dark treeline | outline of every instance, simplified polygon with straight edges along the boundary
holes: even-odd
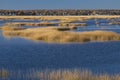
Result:
[[[103,9],[95,10],[73,10],[69,9],[65,10],[49,10],[43,9],[41,10],[0,10],[0,15],[4,16],[5,15],[13,16],[14,15],[37,15],[35,16],[44,15],[42,16],[47,15],[52,15],[50,16],[55,15],[60,15],[58,16],[63,15],[120,15],[120,10],[118,10],[112,9],[114,10],[110,9],[102,10]]]

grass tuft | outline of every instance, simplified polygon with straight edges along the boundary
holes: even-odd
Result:
[[[18,22],[10,23],[6,23],[6,26],[56,26],[56,23],[52,22],[49,22],[45,21],[43,22],[38,23],[30,22]]]
[[[6,31],[13,31],[20,30],[24,30],[26,28],[18,27],[13,26],[15,27],[8,26],[4,26],[0,29]]]

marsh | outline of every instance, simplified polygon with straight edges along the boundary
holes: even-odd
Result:
[[[90,71],[94,74],[105,74],[112,75],[119,74],[120,72],[120,68],[119,70],[120,64],[120,41],[115,41],[97,42],[77,43],[70,43],[64,44],[66,43],[61,44],[57,43],[49,43],[42,41],[36,41],[20,37],[17,36],[12,38],[11,37],[7,37],[7,39],[4,34],[3,36],[3,32],[4,31],[0,30],[0,68],[1,70],[4,69],[9,72],[20,73],[20,72],[24,74],[21,78],[28,79],[24,77],[23,76],[30,74],[39,72],[49,70],[54,71],[59,70],[63,70],[67,71],[76,69],[79,70],[86,70]],[[106,31],[110,31],[114,32],[118,34],[120,33],[120,25],[109,25],[110,20],[102,19],[97,20],[99,22],[99,25],[96,25],[96,21],[95,19],[94,19],[86,21],[86,23],[89,25],[85,27],[78,27],[77,29],[69,31],[71,32],[75,32],[94,31],[99,30]],[[4,21],[0,21],[1,27],[7,22]],[[9,79],[14,80],[19,79],[17,78],[9,77]]]

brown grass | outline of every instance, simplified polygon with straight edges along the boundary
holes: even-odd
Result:
[[[40,22],[40,26],[55,26],[57,24],[54,22]]]
[[[3,79],[7,78],[9,76],[9,72],[7,70],[3,69],[1,70],[0,71],[0,77]]]
[[[4,25],[9,26],[55,26],[56,24],[57,23],[51,22],[42,22],[38,23],[30,22],[15,22],[13,23],[7,23]]]
[[[72,17],[66,17],[68,18],[64,18],[60,19],[60,22],[63,23],[76,23],[83,22],[89,20],[89,18],[84,18],[74,17],[70,18]]]
[[[66,27],[69,26],[69,23],[59,23],[58,25],[62,27]]]
[[[63,70],[59,70],[57,71],[53,71],[47,72],[49,71],[43,72],[41,72],[37,73],[37,77],[41,80],[120,80],[120,75],[115,75],[113,76],[105,74],[101,75],[96,75],[89,71],[85,71],[75,70],[65,70],[61,71]]]
[[[67,32],[59,31],[58,28],[50,27],[46,28],[41,28],[27,29],[23,30],[11,31],[3,31],[3,35],[6,37],[15,37],[17,36],[25,38],[34,40],[38,40],[48,42],[54,42],[61,43],[76,42],[81,42],[79,43],[86,42],[91,42],[98,41],[102,42],[107,41],[119,41],[120,39],[120,34],[114,33],[115,32],[101,31],[97,31],[81,32]]]
[[[35,20],[33,19],[47,20],[60,20],[69,19],[67,18],[72,19],[111,19],[120,18],[119,14],[118,16],[104,15],[92,15],[94,16],[90,15],[92,16],[0,16],[0,19],[31,19]]]
[[[0,29],[6,31],[13,31],[20,30],[24,30],[26,28],[18,27],[14,27],[8,26],[4,26]]]
[[[117,22],[113,21],[115,22],[111,22],[108,24],[113,25],[120,25],[120,22]]]
[[[86,26],[88,25],[85,23],[59,23],[59,26],[63,27],[76,26],[83,26],[81,27]]]
[[[120,75],[118,74],[114,75],[102,74],[93,74],[92,72],[85,70],[87,71],[81,71],[77,69],[73,70],[51,70],[41,71],[33,70],[28,72],[30,73],[24,73],[21,71],[14,74],[13,73],[15,72],[9,72],[10,76],[9,74],[10,77],[20,79],[18,78],[25,80],[23,79],[28,80],[32,80],[30,79],[35,80],[120,80]],[[3,75],[4,77],[4,78],[9,79],[8,77]],[[6,71],[2,73],[6,75],[7,74]],[[1,78],[3,79],[3,77]]]
[[[68,25],[71,26],[87,26],[87,24],[85,23],[78,23],[76,24],[72,23]]]

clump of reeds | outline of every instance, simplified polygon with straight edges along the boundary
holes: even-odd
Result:
[[[56,26],[56,23],[54,22],[42,22],[41,21],[40,26]]]
[[[3,31],[3,35],[9,37],[15,37],[17,36],[26,38],[34,40],[38,40],[48,42],[54,42],[61,43],[76,42],[81,42],[79,43],[86,42],[92,42],[96,41],[100,42],[109,41],[119,41],[120,39],[120,34],[114,33],[116,32],[102,31],[96,31],[80,32],[69,32],[63,31],[53,27],[48,28],[50,27],[46,28],[41,28],[27,29],[23,30],[11,31]]]
[[[59,26],[64,27],[77,26],[82,26],[83,27],[88,25],[85,23],[59,23]]]
[[[51,71],[41,72],[37,73],[37,77],[42,80],[120,80],[120,75],[111,75],[105,74],[99,75],[101,74],[97,75],[96,75],[91,72],[86,70],[87,71],[82,71],[75,69],[77,70],[65,70]]]
[[[71,26],[87,26],[87,24],[85,23],[78,23],[76,24],[72,23],[68,25]]]
[[[64,27],[64,26],[87,26],[87,24],[86,23],[83,23],[83,22],[85,22],[86,20],[89,20],[89,18],[79,18],[79,17],[67,17],[67,18],[61,19],[61,21],[59,22],[59,26],[63,26]],[[79,23],[79,24],[76,24],[76,23]],[[81,22],[82,22],[82,23]]]
[[[48,21],[44,22],[37,23],[31,22],[18,22],[10,23],[6,23],[6,26],[56,26],[56,23],[52,22],[46,22]]]
[[[57,27],[56,30],[61,31],[68,31],[72,29],[73,28],[65,27]]]
[[[8,26],[4,26],[0,29],[2,30],[6,31],[4,30],[9,31],[13,31],[20,30],[24,30],[26,28],[18,27],[13,26],[15,27]]]
[[[111,25],[120,25],[120,22],[113,21],[113,22],[108,23]]]
[[[58,26],[65,27],[69,26],[69,23],[59,23]]]
[[[69,18],[64,18],[62,21],[62,18],[60,22],[65,23],[76,23],[83,22],[89,19],[85,18],[87,19],[83,18],[73,18],[75,17],[71,18],[67,17]]]
[[[73,30],[77,29],[79,27],[72,25],[74,26],[69,26],[70,29]]]
[[[25,73],[21,72],[23,71],[17,72],[10,72],[10,77],[14,79],[17,78],[15,79],[30,80],[120,80],[120,74],[113,75],[103,74],[97,74],[90,72],[92,71],[84,70],[75,69],[73,70],[47,70],[43,71],[35,70],[29,71]],[[4,80],[8,79],[10,79],[5,76],[6,79]],[[16,74],[13,74],[14,73]]]
[[[7,78],[9,76],[9,72],[7,70],[3,69],[1,70],[0,71],[0,77],[3,79]]]

